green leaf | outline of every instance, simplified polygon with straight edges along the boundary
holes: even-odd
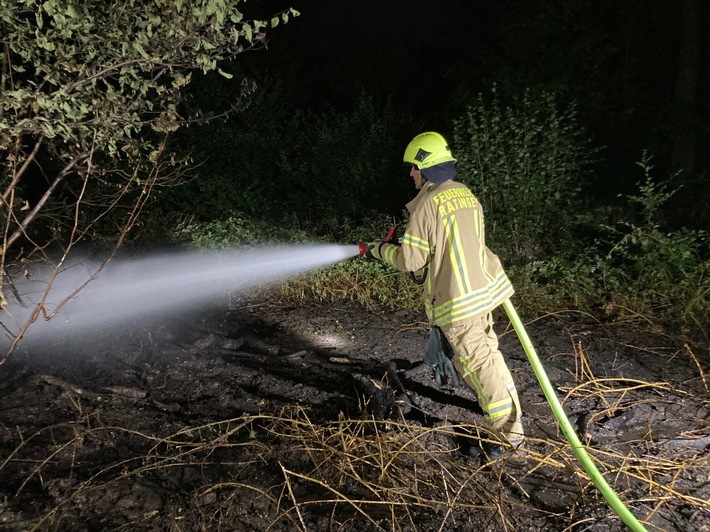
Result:
[[[40,125],[40,127],[47,138],[53,138],[57,135],[51,123],[46,121],[42,121]]]
[[[38,30],[36,33],[36,40],[37,46],[51,52],[55,51],[56,48],[53,42],[50,42],[45,34],[40,34]]]
[[[233,74],[231,74],[222,70],[221,68],[218,68],[218,73],[227,79],[231,79],[233,78]]]
[[[252,32],[252,28],[248,23],[244,23],[242,27],[242,34],[249,43],[252,43],[253,36]]]
[[[23,99],[28,93],[26,90],[22,89],[18,89],[13,91],[8,91],[5,93],[7,96],[19,101]]]
[[[49,16],[53,16],[57,11],[56,12],[56,7],[57,1],[55,0],[49,0],[45,2],[44,2],[42,6],[42,7]]]
[[[145,59],[150,59],[150,57],[140,43],[136,42],[134,42],[133,47],[134,45],[134,49],[138,51],[141,56]]]

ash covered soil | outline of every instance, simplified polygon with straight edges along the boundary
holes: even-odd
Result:
[[[529,440],[527,456],[484,465],[466,454],[484,424],[473,393],[464,388],[437,387],[421,358],[428,331],[422,316],[371,309],[348,303],[291,306],[272,301],[241,300],[238,305],[97,332],[96,337],[52,342],[52,346],[22,346],[0,369],[0,530],[412,530],[620,530],[625,528],[575,459],[558,428],[524,352],[502,312],[495,328],[520,393]],[[609,483],[648,530],[710,531],[710,402],[707,357],[671,339],[616,325],[563,321],[559,317],[536,320],[526,327],[571,421]]]

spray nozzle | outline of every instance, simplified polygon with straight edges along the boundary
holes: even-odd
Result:
[[[386,243],[397,244],[401,244],[401,238],[399,234],[398,226],[396,225],[391,226],[382,242]],[[368,247],[367,243],[363,242],[358,242],[359,253],[359,257],[363,257],[368,251]]]
[[[359,257],[363,257],[368,250],[368,247],[366,243],[364,242],[360,242],[358,243],[359,253]]]

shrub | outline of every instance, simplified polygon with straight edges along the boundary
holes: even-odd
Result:
[[[393,211],[393,205],[399,206],[411,185],[407,179],[397,179],[401,158],[401,132],[405,117],[395,114],[389,103],[379,103],[362,94],[349,108],[317,112],[297,109],[288,102],[287,91],[278,80],[271,80],[271,84],[251,95],[248,107],[228,120],[214,121],[204,126],[183,132],[180,142],[199,164],[194,170],[194,179],[180,189],[163,194],[161,209],[168,212],[187,212],[202,221],[223,220],[236,211],[252,217],[268,218],[274,223],[295,222],[311,231],[329,234],[341,223],[360,220],[372,213]]]
[[[669,181],[655,183],[651,176],[651,158],[645,154],[638,164],[644,172],[644,180],[637,183],[640,194],[623,196],[640,209],[641,223],[622,222],[614,226],[603,226],[608,235],[599,239],[602,248],[608,247],[603,266],[603,279],[605,292],[612,295],[617,294],[629,299],[636,312],[659,316],[677,323],[694,323],[704,328],[710,314],[710,304],[707,297],[710,292],[710,251],[705,231],[681,228],[673,231],[665,230],[658,221],[661,209],[678,189],[668,190]]]
[[[454,142],[459,178],[471,186],[486,210],[488,238],[505,258],[517,263],[544,258],[572,241],[571,226],[582,210],[580,196],[594,153],[587,134],[577,123],[575,102],[562,106],[560,95],[552,91],[527,89],[521,94],[511,96],[509,105],[505,103],[494,85],[489,98],[480,95],[467,108],[464,116],[454,122]]]
[[[317,239],[300,230],[271,224],[237,213],[224,220],[220,220],[209,222],[200,222],[193,219],[186,219],[177,224],[172,233],[172,239],[189,248],[204,250],[215,250],[231,248],[239,246],[260,246],[278,243],[296,243],[311,242]]]
[[[650,175],[651,168],[650,158],[645,155],[638,164],[644,172],[644,178],[637,183],[639,194],[622,196],[631,204],[638,207],[640,222],[631,218],[612,225],[602,225],[593,245],[582,252],[559,254],[551,259],[535,261],[513,267],[509,272],[523,302],[521,306],[533,309],[538,312],[556,310],[569,306],[611,319],[627,321],[648,321],[692,328],[696,331],[703,331],[709,326],[710,306],[710,250],[706,231],[683,229],[670,231],[663,228],[659,221],[661,209],[677,190],[669,190],[669,182],[655,182]]]

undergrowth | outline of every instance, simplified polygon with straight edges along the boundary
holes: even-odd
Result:
[[[637,206],[638,218],[623,219],[614,224],[601,224],[591,245],[574,253],[561,253],[546,260],[534,261],[509,268],[509,273],[526,310],[535,313],[545,313],[567,308],[586,312],[604,321],[667,329],[707,341],[707,331],[710,323],[710,248],[705,230],[665,229],[661,222],[662,209],[677,190],[669,190],[669,181],[656,182],[651,176],[650,157],[645,156],[638,164],[644,172],[644,179],[638,182],[638,194],[622,196],[632,206]]]
[[[354,301],[370,308],[378,307],[415,312],[421,309],[421,287],[411,281],[408,275],[380,262],[371,262],[355,259],[337,264],[299,279],[283,282],[278,287],[278,296],[294,301],[315,300],[322,302]]]
[[[684,337],[706,340],[710,314],[710,251],[706,231],[685,229],[667,230],[660,222],[663,207],[676,191],[669,189],[669,181],[658,182],[652,178],[650,157],[644,156],[638,164],[644,174],[635,195],[620,196],[638,213],[611,224],[597,225],[593,241],[580,241],[576,247],[566,246],[545,259],[505,265],[516,289],[515,304],[523,314],[530,316],[569,311],[587,314],[601,321],[672,330]],[[421,288],[409,276],[379,262],[370,262],[354,258],[271,286],[279,297],[293,301],[354,301],[367,306],[421,312]],[[177,239],[199,249],[218,249],[226,247],[263,245],[276,242],[303,243],[332,239],[350,244],[385,234],[390,222],[381,214],[359,223],[347,220],[330,223],[330,237],[317,237],[295,223],[285,228],[235,215],[226,220],[201,224],[196,222],[178,224],[174,232]]]

